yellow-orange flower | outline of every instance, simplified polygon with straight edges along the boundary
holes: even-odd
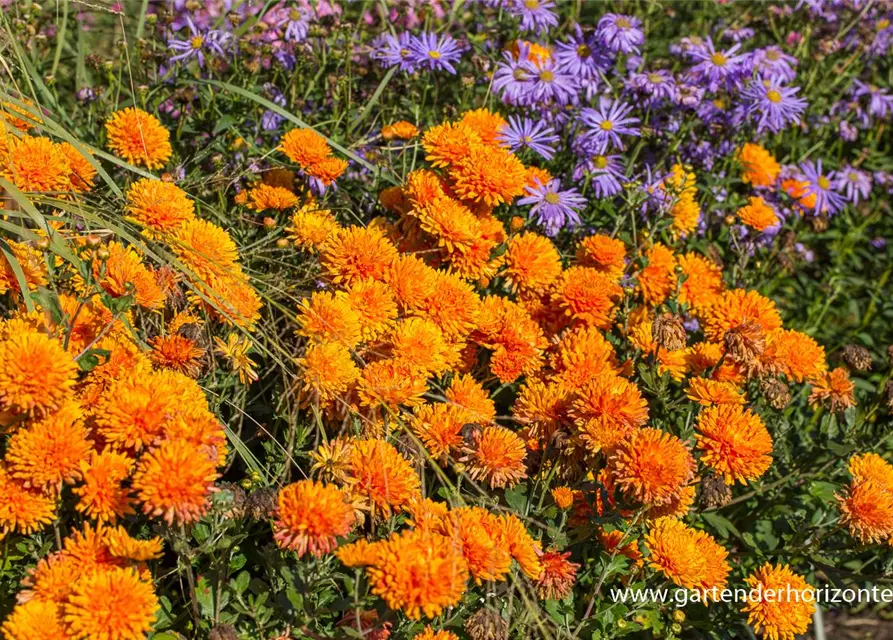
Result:
[[[370,341],[376,339],[389,329],[397,315],[397,307],[392,294],[389,289],[383,282],[369,279],[356,281],[347,289],[346,296],[348,302],[358,316],[363,341]]]
[[[592,267],[609,275],[616,280],[620,279],[625,268],[626,246],[620,239],[601,234],[596,234],[584,238],[577,247],[577,261],[579,266]]]
[[[772,565],[766,562],[745,580],[757,597],[748,600],[742,610],[748,614],[748,623],[752,625],[757,632],[771,640],[793,640],[807,631],[815,609],[815,596],[813,587],[801,576],[792,572],[788,565]]]
[[[562,269],[560,256],[553,243],[546,237],[533,233],[525,233],[514,237],[509,241],[505,256],[505,278],[509,287],[523,293],[544,293],[561,273]]]
[[[893,493],[890,488],[869,480],[860,482],[855,482],[842,494],[837,496],[838,501],[841,512],[841,522],[849,527],[851,534],[861,542],[867,544],[888,540],[893,532]]]
[[[129,476],[134,466],[134,460],[126,455],[106,449],[102,452],[94,452],[89,460],[80,463],[83,485],[73,488],[73,493],[80,497],[75,509],[100,522],[107,521],[114,521],[133,512],[130,502],[130,490],[122,485]]]
[[[345,172],[348,166],[347,162],[341,159],[333,157],[327,157],[313,164],[306,168],[307,175],[317,180],[325,186],[329,186]]]
[[[0,340],[0,409],[15,413],[41,414],[58,409],[63,403],[71,398],[77,371],[77,367],[71,355],[64,350],[60,342],[41,333],[28,331],[12,335],[5,340]]]
[[[363,368],[357,387],[357,394],[362,404],[374,409],[384,408],[393,411],[402,406],[411,407],[423,403],[422,395],[427,391],[427,377],[425,371],[404,360],[388,359],[370,363]]]
[[[772,438],[759,416],[737,404],[720,404],[703,409],[698,416],[697,428],[699,432],[696,437],[698,448],[702,451],[701,459],[703,463],[724,477],[726,483],[743,482],[756,479],[763,475],[770,465],[773,446]]]
[[[187,524],[198,520],[209,508],[209,499],[217,476],[216,461],[211,459],[203,448],[179,439],[165,441],[155,449],[143,455],[139,462],[133,478],[133,488],[144,512],[154,517],[161,517],[169,525],[174,523]]]
[[[27,289],[32,290],[47,284],[48,267],[42,253],[30,245],[10,240],[5,240],[23,274]],[[20,285],[17,274],[5,253],[0,256],[0,296],[9,290],[20,293]]]
[[[331,154],[331,149],[324,137],[312,129],[305,128],[303,129],[293,129],[285,133],[278,148],[283,153],[291,160],[303,168],[306,168],[323,160]]]
[[[690,234],[696,230],[701,217],[701,212],[700,207],[696,200],[693,192],[689,191],[684,191],[679,197],[673,205],[670,212],[673,219],[672,227],[675,232],[684,235]]]
[[[417,408],[410,424],[412,430],[422,442],[432,457],[436,459],[445,458],[453,448],[461,444],[462,440],[461,430],[465,424],[464,415],[458,407],[443,403],[426,404]]]
[[[413,638],[413,640],[459,640],[458,636],[452,632],[443,630],[439,631],[434,631],[432,627],[429,625],[420,633],[416,634]]]
[[[131,107],[115,112],[105,125],[108,137],[108,146],[116,154],[132,164],[145,166],[150,169],[156,169],[165,165],[172,153],[169,132],[156,117],[140,109]]]
[[[691,400],[703,406],[708,406],[720,404],[744,404],[745,398],[738,387],[730,382],[717,381],[706,378],[692,378],[686,391],[686,396]]]
[[[633,383],[612,373],[604,373],[594,378],[580,389],[570,413],[574,419],[581,437],[586,444],[590,453],[611,449],[634,429],[645,424],[648,418],[648,407],[637,386]]]
[[[528,474],[525,464],[526,448],[524,441],[515,433],[503,427],[486,426],[461,460],[467,464],[469,476],[473,479],[488,483],[491,489],[514,485]]]
[[[570,488],[566,486],[559,486],[550,490],[550,493],[557,507],[563,510],[568,510],[573,506],[574,500],[574,491]]]
[[[722,342],[727,332],[747,324],[751,324],[764,335],[780,327],[782,322],[774,302],[755,291],[749,291],[742,289],[733,289],[724,292],[710,308],[706,315],[706,323],[704,330],[709,341]]]
[[[353,441],[349,456],[347,485],[352,493],[367,500],[385,515],[389,515],[392,509],[399,509],[409,503],[411,499],[419,495],[420,487],[419,478],[408,461],[400,455],[392,445],[382,440],[371,439]]]
[[[503,522],[499,517],[479,507],[461,507],[447,512],[434,527],[435,532],[439,533],[454,541],[461,550],[472,576],[479,585],[484,581],[503,581],[510,570],[512,557],[510,547],[505,539]]]
[[[445,394],[448,403],[460,411],[465,422],[472,422],[484,424],[492,422],[496,415],[495,404],[484,389],[471,375],[465,374],[454,378]]]
[[[527,181],[526,167],[513,155],[500,147],[478,146],[473,148],[450,169],[450,175],[454,182],[454,188],[457,195],[464,200],[492,207],[505,203],[510,203],[516,197],[523,194]]]
[[[202,364],[201,360],[205,354],[205,350],[197,346],[194,341],[182,335],[176,333],[163,336],[157,336],[151,340],[152,349],[149,353],[149,358],[157,367],[172,370],[194,378],[201,374]]]
[[[434,275],[433,284],[416,313],[431,320],[441,328],[448,338],[457,339],[466,336],[476,326],[482,301],[472,286],[454,274],[437,270]]]
[[[112,557],[142,562],[159,558],[163,551],[163,541],[159,536],[146,540],[133,538],[123,527],[117,526],[103,529],[104,539]]]
[[[388,284],[400,307],[405,310],[411,309],[418,310],[423,308],[427,299],[433,294],[438,276],[438,272],[431,268],[415,255],[399,255],[384,274],[384,280]]]
[[[61,142],[58,146],[61,151],[68,161],[70,169],[69,178],[69,186],[71,190],[80,192],[87,191],[91,189],[97,173],[96,169],[90,161],[73,145],[67,142]]]
[[[761,232],[778,223],[779,219],[775,210],[760,197],[750,197],[748,205],[742,207],[736,212],[741,222],[756,230]]]
[[[893,492],[893,466],[879,455],[875,453],[866,453],[858,455],[852,457],[848,464],[848,469],[853,478],[856,483],[868,481],[874,482],[888,490]]]
[[[377,227],[350,226],[342,230],[323,246],[321,254],[321,265],[334,282],[347,285],[359,280],[366,279],[382,280],[397,256],[397,250]]]
[[[289,237],[297,247],[307,250],[318,251],[327,240],[334,237],[338,233],[340,226],[330,211],[319,208],[315,201],[310,201],[294,212],[290,219],[290,225],[286,230]]]
[[[250,201],[248,206],[256,211],[261,212],[269,209],[282,210],[294,207],[299,203],[299,199],[293,192],[286,188],[278,186],[273,186],[263,183],[248,191]]]
[[[22,484],[11,477],[4,467],[0,464],[0,536],[11,530],[25,534],[29,534],[41,529],[52,521],[55,505],[52,499],[35,490],[26,488]]]
[[[659,505],[667,503],[683,489],[691,480],[695,471],[695,462],[685,444],[678,438],[659,429],[643,428],[632,432],[627,438],[620,442],[608,460],[608,468],[614,483],[618,486],[629,499],[648,505]]]
[[[64,609],[64,617],[74,637],[86,637],[101,640],[141,640],[151,629],[159,603],[151,584],[141,580],[137,571],[131,568],[113,568],[86,574],[74,584],[72,593]]]
[[[514,513],[507,513],[501,516],[504,538],[512,556],[519,565],[523,573],[532,580],[538,580],[542,573],[543,567],[540,557],[542,553],[540,543],[534,540],[520,519]]]
[[[399,139],[408,140],[416,137],[419,133],[418,128],[411,123],[403,120],[382,126],[381,136],[386,140]]]
[[[575,266],[566,270],[558,280],[556,287],[556,296],[567,315],[583,323],[603,329],[609,328],[613,320],[616,302],[622,297],[622,287],[609,275],[592,268]]]
[[[299,558],[308,552],[317,557],[334,550],[337,545],[337,537],[347,536],[355,523],[354,509],[342,491],[336,487],[309,480],[303,480],[283,487],[278,494],[277,518],[274,524],[274,538],[279,546],[296,552]]]
[[[498,137],[501,129],[507,124],[504,118],[497,112],[492,112],[484,108],[466,111],[459,122],[473,130],[480,138],[484,145],[498,145]]]
[[[177,226],[173,239],[172,248],[184,265],[197,276],[199,280],[207,282],[230,275],[238,257],[236,246],[229,234],[221,228],[205,220],[197,219],[190,219]]]
[[[298,359],[296,363],[299,368],[301,377],[304,383],[304,390],[310,394],[310,398],[324,406],[328,406],[339,397],[343,397],[352,385],[360,376],[360,372],[353,360],[348,349],[341,343],[329,341],[321,341],[308,346],[302,358]]]
[[[581,327],[564,334],[558,344],[556,352],[551,361],[552,367],[558,372],[557,381],[568,390],[577,390],[598,375],[607,372],[619,373],[619,364],[613,347],[596,327]]]
[[[570,594],[575,583],[577,570],[581,565],[569,561],[570,552],[561,552],[549,550],[543,553],[540,559],[543,567],[542,574],[536,582],[535,587],[538,597],[545,600],[561,600]]]
[[[194,219],[194,203],[181,188],[170,182],[145,178],[141,178],[131,185],[126,194],[127,203],[125,210],[130,219],[151,231],[161,233],[170,233],[186,222]]]
[[[479,135],[470,127],[461,123],[444,123],[430,128],[423,134],[422,145],[427,154],[426,158],[433,167],[448,167],[455,164],[469,156],[473,149],[479,147],[483,144]]]
[[[824,348],[817,343],[813,338],[801,332],[793,330],[778,329],[768,334],[767,339],[767,347],[764,359],[792,380],[800,383],[805,379],[814,379],[820,377],[827,369],[827,365]]]
[[[700,590],[706,598],[712,595],[713,589],[722,590],[725,586],[730,567],[726,560],[728,552],[707,533],[687,527],[682,521],[674,518],[659,518],[654,522],[645,538],[645,542],[649,552],[649,565],[659,571],[676,584],[687,589]]]
[[[658,242],[645,253],[647,264],[637,275],[638,285],[645,303],[649,305],[655,306],[663,303],[676,286],[677,278],[675,273],[676,261],[675,257],[670,249]]]
[[[755,143],[745,143],[736,156],[742,167],[742,179],[745,183],[749,183],[756,187],[766,187],[773,186],[781,171],[780,165],[766,149]]]
[[[855,385],[850,379],[846,369],[839,367],[831,371],[820,375],[815,379],[811,380],[812,387],[809,399],[810,404],[816,406],[824,402],[828,403],[831,411],[837,411],[844,410],[855,405],[854,389]]]
[[[106,247],[109,255],[107,260],[103,263],[99,261],[94,262],[94,274],[104,290],[114,297],[122,297],[132,293],[135,303],[146,308],[157,309],[164,304],[165,298],[153,274],[143,263],[139,255],[132,246],[125,246],[118,242],[110,242]]]
[[[689,305],[695,313],[701,314],[713,304],[724,289],[722,277],[722,271],[716,264],[697,254],[688,253],[678,257],[678,263],[685,280],[680,284],[677,299],[679,303]]]
[[[45,137],[24,136],[20,138],[9,137],[9,151],[5,158],[2,175],[24,192],[66,192],[70,186],[71,167],[67,157],[60,146]]]
[[[305,298],[299,303],[297,320],[299,324],[298,334],[306,337],[313,341],[329,341],[338,342],[349,348],[355,347],[361,340],[362,332],[360,316],[343,293],[335,294],[328,292],[314,292],[310,298]]]
[[[71,636],[62,620],[60,607],[57,603],[36,599],[32,599],[16,606],[0,628],[6,640],[69,640]]]

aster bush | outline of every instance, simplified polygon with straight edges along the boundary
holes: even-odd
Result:
[[[824,588],[885,589],[893,579],[893,336],[889,254],[891,174],[890,3],[855,0],[749,3],[361,0],[0,2],[0,198],[0,635],[7,640],[258,639],[756,638],[834,637],[854,605],[813,601]],[[878,599],[859,607],[882,623],[889,605]],[[617,597],[623,590],[665,589],[666,597]],[[780,603],[765,592],[794,589],[803,600]],[[760,590],[741,601],[721,597],[725,589]]]

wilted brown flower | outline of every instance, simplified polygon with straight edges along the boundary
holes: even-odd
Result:
[[[657,345],[669,351],[673,351],[686,348],[686,333],[681,317],[675,314],[665,313],[658,316],[654,321],[652,327],[652,336]]]
[[[498,612],[492,609],[484,607],[468,618],[465,624],[465,629],[469,636],[474,640],[506,640],[508,637],[508,623]]]
[[[245,508],[246,516],[250,519],[258,521],[272,518],[277,507],[277,492],[275,488],[259,488],[248,495],[245,504]]]
[[[231,625],[225,624],[220,624],[211,629],[209,636],[209,640],[239,640],[239,637],[235,630]]]
[[[730,502],[732,495],[731,489],[721,476],[711,474],[704,477],[701,484],[701,488],[700,499],[703,506],[710,508],[716,508],[724,506]]]
[[[765,398],[771,407],[777,410],[782,410],[788,405],[791,399],[791,394],[787,385],[780,380],[773,378],[769,378],[762,381],[761,386],[761,390]]]
[[[854,344],[849,344],[844,347],[842,354],[843,359],[847,366],[854,371],[866,371],[870,370],[872,363],[872,358],[870,352],[864,347]]]
[[[759,357],[764,353],[766,345],[765,337],[759,324],[752,321],[747,321],[728,331],[723,338],[726,350],[733,359],[749,368],[758,364]]]

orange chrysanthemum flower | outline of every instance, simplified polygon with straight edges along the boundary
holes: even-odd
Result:
[[[117,242],[110,242],[106,246],[109,256],[107,260],[103,263],[99,261],[94,262],[94,274],[105,291],[114,297],[121,297],[132,294],[136,304],[149,309],[156,309],[164,305],[165,297],[159,286],[153,273],[143,263],[139,255],[132,246],[126,246]]]
[[[764,335],[781,327],[782,321],[773,301],[761,295],[755,291],[747,291],[743,289],[733,289],[723,293],[710,308],[706,315],[706,323],[704,330],[708,340],[721,343],[727,332],[745,325],[751,325]]]
[[[443,123],[427,130],[423,136],[422,145],[427,154],[426,158],[433,167],[449,167],[468,157],[475,148],[482,146],[483,142],[478,134],[470,127],[461,123]]]
[[[443,403],[436,404],[426,404],[417,408],[410,424],[412,430],[422,442],[432,457],[436,459],[445,459],[451,450],[462,443],[461,431],[465,423],[463,411],[456,406]]]
[[[567,388],[558,382],[543,382],[536,380],[528,380],[521,389],[513,408],[513,416],[523,424],[528,425],[531,435],[536,435],[544,442],[548,442],[561,425],[571,422],[568,416],[570,405],[571,394]]]
[[[626,557],[633,561],[636,566],[643,566],[642,555],[637,542],[629,533],[618,529],[607,531],[603,529],[599,529],[597,533],[599,542],[609,553],[614,551],[618,554]]]
[[[396,249],[377,227],[350,226],[342,230],[323,246],[321,254],[322,267],[335,283],[348,285],[356,281],[365,279],[382,280],[384,276],[398,255]]]
[[[179,334],[171,334],[164,336],[157,336],[151,340],[152,349],[149,353],[149,358],[156,366],[160,368],[173,370],[193,378],[198,377],[202,368],[202,359],[205,354],[205,350],[197,346],[194,341]]]
[[[349,348],[353,348],[360,342],[362,334],[361,318],[344,293],[314,292],[310,298],[305,298],[299,303],[297,320],[299,325],[298,334],[306,337],[313,341],[331,341],[340,343]]]
[[[14,413],[42,414],[56,410],[72,397],[72,389],[77,375],[77,366],[70,354],[66,353],[60,342],[41,333],[28,331],[12,335],[5,340],[0,340],[0,409]]]
[[[133,538],[122,526],[103,529],[104,537],[110,554],[115,558],[144,562],[162,557],[163,549],[163,541],[159,536],[146,540]]]
[[[279,546],[296,552],[299,558],[308,552],[312,555],[318,557],[335,549],[337,545],[337,537],[346,536],[355,524],[355,516],[353,508],[342,491],[336,487],[309,480],[303,480],[286,486],[279,491],[277,517],[274,526],[274,538]]]
[[[683,489],[691,480],[695,471],[695,462],[685,444],[678,438],[658,429],[644,428],[633,432],[620,443],[608,459],[608,468],[615,485],[619,487],[628,498],[647,505],[659,505],[667,503]]]
[[[450,169],[450,176],[454,182],[454,189],[457,195],[464,200],[492,207],[505,203],[511,203],[514,198],[524,193],[527,182],[527,172],[522,162],[509,152],[499,147],[479,146],[473,148]]]
[[[48,268],[43,253],[28,244],[17,242],[13,240],[5,240],[23,274],[27,289],[33,291],[38,287],[47,285]],[[4,294],[9,291],[20,293],[20,285],[17,273],[4,253],[0,258],[0,294]]]
[[[438,376],[444,372],[458,360],[458,354],[455,350],[446,340],[440,328],[430,320],[411,317],[398,322],[391,333],[389,338],[392,356],[397,360],[402,361],[431,375]]]
[[[412,498],[419,496],[420,486],[419,478],[408,461],[400,455],[392,445],[382,440],[371,439],[354,441],[351,446],[349,461],[347,483],[351,493],[365,499],[385,515],[390,515],[392,509],[399,509],[409,503]]]
[[[114,113],[106,123],[109,148],[116,154],[132,164],[145,166],[150,169],[162,168],[172,155],[169,132],[156,117],[138,108],[127,108]]]
[[[171,233],[184,223],[194,219],[194,203],[181,188],[170,182],[145,178],[141,178],[131,185],[126,194],[127,202],[125,210],[129,218],[152,232],[162,233]]]
[[[718,365],[722,358],[723,354],[723,348],[721,344],[713,342],[701,342],[693,344],[688,350],[687,357],[687,363],[693,374],[700,375]]]
[[[102,452],[94,452],[89,461],[82,461],[80,465],[83,484],[73,489],[73,494],[80,496],[76,507],[78,511],[100,522],[113,521],[132,513],[130,490],[122,485],[129,476],[134,466],[134,460],[127,455],[107,449]]]
[[[113,568],[86,574],[74,584],[72,594],[64,608],[64,618],[75,637],[87,637],[99,640],[141,640],[151,629],[159,604],[151,584],[142,580],[136,570],[129,568]]]
[[[538,580],[544,568],[540,559],[542,553],[540,543],[534,540],[520,519],[512,513],[507,513],[501,516],[503,531],[503,536],[512,556],[518,564],[524,574],[532,580]]]
[[[191,219],[180,225],[174,235],[173,248],[177,256],[198,279],[207,283],[220,282],[233,276],[238,255],[235,243],[225,230],[207,221],[199,219]]]
[[[810,404],[814,406],[827,402],[832,411],[840,411],[856,405],[854,394],[855,385],[850,379],[846,369],[839,367],[831,371],[823,374],[811,381],[812,387],[809,399]]]
[[[757,632],[771,640],[793,640],[807,631],[815,609],[815,596],[813,587],[801,576],[792,572],[788,565],[773,565],[766,563],[749,576],[746,581],[751,588],[751,593],[758,594],[753,599],[749,598],[742,610],[748,614],[748,623],[752,625]]]
[[[394,411],[401,406],[411,407],[423,403],[422,395],[427,391],[427,377],[425,372],[406,360],[389,359],[370,363],[363,368],[356,392],[362,404],[374,409],[383,408]]]
[[[325,186],[329,186],[342,176],[348,167],[348,163],[344,160],[333,157],[327,157],[313,164],[306,168],[307,175],[317,180]]]
[[[492,422],[496,414],[495,404],[481,385],[470,375],[466,374],[454,378],[445,394],[448,403],[461,412],[462,418],[466,423],[473,422],[483,424]]]
[[[175,523],[186,524],[197,521],[210,508],[209,500],[217,477],[216,459],[211,459],[203,448],[179,439],[165,441],[157,448],[143,455],[134,474],[132,486],[145,514],[163,518],[168,525]]]
[[[585,238],[578,244],[576,256],[579,266],[591,267],[607,274],[616,280],[620,280],[625,268],[626,246],[621,240],[602,234],[595,234]]]
[[[26,534],[35,532],[52,522],[55,504],[52,499],[35,490],[24,487],[20,482],[13,479],[3,466],[0,466],[0,536],[11,530]]]
[[[248,206],[259,213],[268,209],[283,210],[297,206],[299,199],[293,192],[286,188],[278,186],[273,186],[263,183],[248,191],[248,196],[250,200]]]
[[[42,124],[42,120],[39,115],[35,115],[32,111],[40,112],[41,110],[35,106],[34,102],[23,97],[18,100],[25,104],[31,110],[9,101],[0,102],[0,123],[7,123],[23,132],[29,132],[35,125]]]
[[[645,512],[645,521],[653,521],[661,517],[683,518],[690,512],[696,497],[696,487],[693,485],[688,485],[666,503],[661,505],[652,506]]]
[[[858,455],[852,457],[848,464],[848,469],[855,483],[870,481],[876,483],[887,490],[893,492],[893,466],[878,454],[874,453],[867,453]]]
[[[498,137],[501,130],[507,124],[504,118],[498,112],[494,113],[484,108],[466,111],[459,122],[463,125],[467,126],[477,133],[484,145],[496,146],[499,142]]]
[[[375,543],[374,563],[366,569],[374,594],[382,597],[391,609],[400,610],[411,620],[417,620],[423,615],[430,618],[441,614],[444,608],[458,604],[466,589],[469,572],[467,564],[460,551],[451,539],[441,535],[417,529],[392,535],[388,540]]]
[[[391,327],[397,315],[397,307],[393,295],[383,282],[369,279],[355,281],[347,290],[346,294],[347,300],[358,316],[363,341],[370,341],[379,337]]]
[[[285,133],[278,148],[283,153],[293,162],[305,169],[327,158],[331,153],[331,149],[324,137],[312,129],[305,128],[301,129],[293,129]]]
[[[451,196],[443,180],[439,175],[426,169],[416,169],[407,175],[403,189],[406,198],[411,206],[410,214],[415,216],[415,212],[433,204],[438,198]]]
[[[71,637],[66,626],[62,620],[60,607],[57,603],[36,599],[32,599],[16,606],[0,628],[6,640],[69,640]]]
[[[730,567],[726,560],[728,552],[708,534],[688,527],[680,520],[673,518],[660,518],[654,522],[645,538],[646,546],[649,552],[649,565],[659,571],[676,584],[687,589],[701,590],[705,597],[711,596],[714,589],[721,590],[725,587]]]
[[[789,178],[781,181],[781,189],[786,193],[802,207],[806,209],[814,209],[817,202],[817,193],[808,193],[809,189],[809,182]]]
[[[545,293],[547,289],[561,273],[562,269],[560,256],[553,243],[547,238],[535,233],[525,233],[514,237],[509,241],[505,256],[505,278],[509,287],[522,293],[533,293],[540,294]]]
[[[544,600],[560,600],[568,596],[571,592],[575,583],[577,570],[582,565],[568,561],[571,552],[561,552],[548,550],[540,558],[543,568],[542,574],[536,582],[535,587],[538,597]]]
[[[319,251],[323,244],[338,233],[340,226],[329,210],[320,209],[315,201],[309,201],[297,210],[290,218],[290,225],[286,230],[289,237],[297,247],[307,250]]]
[[[348,349],[340,342],[322,341],[308,346],[303,357],[295,361],[301,372],[301,377],[304,383],[303,389],[310,395],[311,400],[325,407],[330,405],[337,399],[344,396],[361,374],[354,362]]]
[[[562,510],[567,510],[571,509],[574,503],[574,490],[566,486],[559,486],[550,490],[550,493],[557,507]]]
[[[56,552],[38,561],[37,565],[28,571],[28,575],[23,579],[22,584],[27,588],[18,594],[17,600],[21,603],[35,600],[54,603],[60,605],[64,604],[70,594],[72,586],[83,570],[75,558],[61,552]]]
[[[551,361],[552,367],[558,372],[557,381],[568,390],[577,390],[598,375],[607,372],[619,373],[619,364],[613,347],[596,327],[581,327],[564,334]]]
[[[505,539],[503,522],[499,517],[479,507],[461,507],[450,511],[441,518],[439,524],[434,527],[435,531],[455,541],[467,563],[472,576],[479,585],[484,581],[501,581],[505,579],[510,570],[512,557],[508,543]]]
[[[85,156],[73,145],[67,142],[62,142],[57,145],[68,161],[70,169],[69,178],[69,186],[72,191],[80,192],[89,191],[92,187],[97,173],[96,169],[89,159]]]
[[[437,270],[433,281],[433,285],[416,313],[431,320],[441,328],[448,338],[455,339],[464,337],[476,327],[482,301],[472,286],[454,274]]]
[[[722,277],[722,270],[714,263],[699,255],[692,253],[688,253],[678,257],[678,263],[685,280],[680,284],[677,299],[679,303],[689,305],[695,313],[702,314],[715,302],[724,289]]]
[[[399,255],[384,274],[384,280],[389,286],[401,309],[406,310],[419,310],[424,308],[425,302],[433,294],[438,276],[438,272],[413,255]]]
[[[722,476],[729,485],[738,481],[742,483],[759,478],[770,467],[773,447],[772,438],[759,416],[737,404],[720,404],[703,409],[698,416],[697,428],[699,432],[696,437],[698,447],[702,452],[701,461]]]
[[[382,137],[386,140],[398,139],[407,140],[414,138],[419,134],[418,128],[412,123],[402,120],[383,126],[381,132]]]
[[[737,386],[729,382],[723,382],[700,377],[692,378],[686,391],[686,396],[691,400],[703,406],[709,406],[723,404],[744,404],[745,398]]]
[[[672,228],[677,234],[686,235],[692,233],[697,229],[701,216],[700,206],[695,199],[695,195],[693,191],[684,191],[673,204],[670,212],[673,219]]]
[[[675,273],[676,261],[675,257],[670,249],[660,243],[656,243],[644,254],[648,264],[637,275],[638,285],[645,303],[654,306],[662,304],[674,289],[678,280]]]
[[[427,625],[424,630],[413,637],[413,640],[459,640],[458,636],[452,632],[443,630],[439,631],[434,631],[430,625]]]
[[[852,535],[865,544],[887,541],[893,533],[893,491],[881,484],[870,480],[858,482],[854,480],[853,484],[841,495],[836,496],[841,512],[841,522],[847,525]]]
[[[769,187],[774,185],[781,171],[780,165],[766,149],[757,144],[751,143],[745,143],[736,156],[742,167],[742,179],[745,183],[749,183],[756,187]]]
[[[760,232],[764,231],[779,222],[778,215],[773,208],[769,205],[760,197],[750,197],[748,205],[742,207],[736,212],[741,222]]]
[[[491,489],[514,485],[528,474],[525,464],[526,448],[524,441],[515,433],[503,427],[491,426],[483,429],[461,461],[467,463],[469,476],[473,479],[488,483]]]
[[[824,348],[817,343],[813,338],[801,332],[793,330],[777,329],[767,335],[767,347],[763,358],[770,365],[791,379],[799,383],[806,379],[814,379],[820,377],[827,369],[827,365]]]
[[[61,147],[47,138],[43,137],[24,136],[20,138],[10,137],[8,141],[9,151],[5,158],[5,165],[2,170],[2,175],[24,192],[67,192],[70,186],[71,165]]]
[[[470,250],[480,235],[479,221],[469,208],[460,202],[448,196],[441,196],[425,206],[416,208],[414,214],[418,217],[421,228],[436,239],[437,245],[443,248],[449,255],[466,253]]]
[[[559,279],[556,286],[556,297],[567,315],[586,324],[603,329],[609,328],[613,320],[616,303],[622,296],[622,288],[611,276],[592,268],[575,266],[566,270]]]
[[[19,429],[9,441],[5,459],[12,476],[23,482],[25,486],[37,488],[53,494],[59,491],[63,482],[71,484],[80,477],[80,464],[89,455],[92,445],[87,439],[87,431],[84,425],[83,412],[77,403],[71,402],[27,428]]]
[[[590,453],[611,449],[633,430],[645,424],[648,418],[648,406],[635,384],[611,373],[605,373],[598,376],[581,388],[570,412],[575,421],[580,435]]]

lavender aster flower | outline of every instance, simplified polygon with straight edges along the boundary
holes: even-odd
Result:
[[[597,27],[597,37],[607,48],[616,53],[639,53],[639,48],[645,41],[644,33],[641,28],[642,24],[640,20],[632,16],[609,13],[603,16],[599,21]]]
[[[797,97],[799,87],[786,87],[770,81],[752,83],[742,94],[750,103],[748,113],[758,115],[757,129],[761,132],[767,129],[776,133],[782,130],[789,124],[799,122],[801,116],[807,105],[806,100]]]
[[[620,180],[625,180],[625,176],[621,156],[617,155],[594,155],[576,167],[573,176],[575,180],[580,180],[586,171],[590,174],[595,197],[601,199],[614,196],[622,191],[622,185]]]
[[[877,86],[865,83],[859,80],[855,80],[853,84],[854,89],[853,94],[855,98],[868,96],[869,102],[867,110],[869,114],[879,118],[883,118],[893,111],[893,96]]]
[[[187,17],[186,25],[191,35],[187,40],[168,39],[168,48],[178,53],[170,58],[171,62],[183,61],[195,57],[200,67],[204,67],[204,51],[210,51],[221,56],[225,56],[224,46],[230,41],[232,35],[219,30],[211,30],[201,33],[191,19]]]
[[[283,33],[283,39],[287,41],[298,43],[302,42],[307,38],[309,26],[309,17],[305,12],[298,8],[294,8],[289,11],[286,21],[284,23],[285,29]]]
[[[827,174],[823,173],[822,160],[816,162],[809,161],[802,163],[799,167],[803,174],[805,180],[808,184],[805,190],[805,196],[814,195],[816,199],[815,209],[817,213],[837,214],[845,205],[844,198],[835,190],[836,175],[833,171]]]
[[[529,118],[520,118],[516,116],[510,116],[506,125],[502,127],[497,137],[500,142],[510,148],[514,152],[524,148],[530,149],[548,161],[554,156],[555,150],[553,145],[558,142],[559,137],[555,135],[554,130],[542,121],[535,121]]]
[[[611,68],[612,59],[604,54],[594,35],[585,36],[578,23],[574,28],[574,34],[570,36],[568,41],[557,43],[554,48],[553,57],[566,72],[584,81],[594,80]]]
[[[855,204],[869,197],[872,189],[872,176],[868,172],[857,169],[849,165],[847,165],[837,172],[834,182],[834,188],[843,192],[844,196],[850,203]]]
[[[576,102],[579,86],[575,78],[564,70],[554,59],[548,59],[535,66],[532,62],[528,62],[528,70],[532,73],[532,78],[527,99],[522,94],[522,101],[529,103],[546,103],[554,101],[559,104],[564,105]]]
[[[507,7],[510,13],[521,18],[520,31],[534,31],[542,33],[558,24],[558,16],[553,10],[556,5],[554,0],[512,0]]]
[[[585,108],[581,110],[580,115],[583,123],[589,128],[584,135],[584,140],[595,154],[602,154],[611,146],[618,149],[624,149],[620,135],[640,136],[640,130],[637,126],[640,122],[638,118],[627,116],[633,108],[618,101],[613,101],[603,97],[597,109]]]
[[[527,191],[530,195],[517,201],[519,205],[533,205],[529,213],[544,227],[547,235],[555,236],[565,224],[575,225],[580,223],[578,210],[586,204],[586,200],[573,188],[561,191],[560,179],[554,179],[543,185],[538,182],[536,187],[527,187]]]
[[[692,57],[698,63],[689,72],[690,77],[696,82],[704,82],[710,91],[715,91],[722,86],[733,88],[741,79],[746,56],[735,54],[741,48],[739,43],[724,51],[717,51],[711,39],[707,38],[704,48],[692,50]]]
[[[410,46],[411,55],[417,65],[421,68],[426,68],[430,70],[444,70],[455,76],[456,70],[454,66],[461,58],[461,49],[456,40],[447,34],[441,35],[439,39],[434,33],[424,33],[412,39]]]
[[[530,91],[536,71],[534,67],[528,63],[526,50],[523,46],[517,59],[509,52],[503,52],[504,61],[497,65],[494,74],[492,86],[494,91],[500,94],[503,101],[508,104],[518,104],[523,96],[527,95]]]
[[[653,105],[663,100],[667,100],[672,99],[675,89],[673,77],[668,71],[662,70],[646,71],[640,73],[636,73],[631,76],[627,84],[631,88],[640,94],[648,98],[648,105]]]
[[[751,64],[755,71],[765,79],[785,83],[792,82],[796,74],[795,68],[799,61],[794,57],[784,53],[780,47],[774,45],[756,50],[751,54]]]
[[[403,71],[410,73],[414,73],[417,67],[417,62],[411,51],[412,37],[407,31],[396,37],[390,34],[383,34],[373,41],[372,57],[377,60],[386,68],[397,66]]]

